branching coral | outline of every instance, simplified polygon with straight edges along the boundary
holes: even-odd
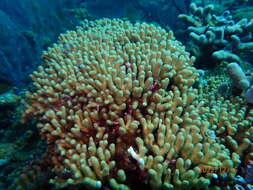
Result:
[[[133,189],[148,186],[154,189],[178,189],[185,188],[199,189],[208,187],[211,182],[212,174],[201,173],[201,167],[230,167],[229,177],[233,178],[236,172],[235,168],[240,162],[238,153],[231,154],[217,139],[207,135],[212,125],[206,116],[209,110],[197,98],[197,90],[192,87],[198,75],[193,65],[194,57],[190,57],[182,44],[174,39],[173,34],[153,25],[136,23],[132,24],[128,21],[103,19],[91,22],[84,22],[82,26],[73,31],[60,35],[58,43],[43,54],[45,64],[32,74],[35,89],[27,93],[27,108],[24,115],[24,121],[32,117],[38,120],[38,128],[49,145],[51,160],[53,166],[52,171],[54,176],[50,181],[57,188],[75,185],[80,186],[84,185],[92,189],[96,189],[108,187],[112,189]]]
[[[200,49],[195,54],[199,62],[198,64],[202,64],[208,60],[210,63],[209,67],[215,67],[218,63],[223,62],[235,62],[239,63],[250,60],[245,59],[245,56],[253,50],[253,43],[251,38],[253,29],[253,21],[249,21],[248,19],[244,18],[237,22],[238,21],[233,20],[232,16],[229,11],[225,11],[222,15],[215,14],[214,6],[211,4],[204,7],[198,7],[196,4],[192,3],[190,7],[191,14],[187,15],[183,14],[179,15],[179,17],[190,25],[187,29],[189,33],[190,38],[192,39],[191,43],[192,43]]]
[[[204,86],[198,92],[202,95],[198,97],[202,101],[208,104],[208,112],[202,115],[203,119],[208,120],[211,124],[211,130],[215,132],[215,137],[231,151],[229,152],[235,152],[240,155],[241,160],[243,165],[247,165],[248,162],[253,159],[253,129],[252,125],[253,121],[253,113],[252,109],[245,104],[245,100],[241,97],[232,95],[224,98],[218,93],[221,83],[229,81],[229,76],[222,75],[218,74],[214,74],[208,75],[207,73],[206,79],[208,85]]]

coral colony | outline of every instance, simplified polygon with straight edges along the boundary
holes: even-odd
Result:
[[[59,36],[59,41],[42,54],[45,64],[32,74],[34,89],[28,92],[24,121],[32,117],[38,121],[38,127],[42,136],[47,140],[51,171],[54,175],[49,181],[57,188],[83,186],[93,189],[107,188],[112,189],[134,189],[138,187],[151,187],[151,189],[179,189],[183,188],[200,189],[205,188],[211,185],[216,189],[221,189],[221,185],[213,183],[213,180],[223,178],[226,174],[226,182],[223,186],[231,184],[236,176],[237,168],[243,161],[252,158],[252,129],[253,111],[248,112],[240,103],[242,99],[238,97],[230,101],[217,97],[214,92],[209,92],[208,87],[202,89],[202,93],[192,87],[199,75],[193,65],[195,58],[189,56],[182,44],[174,39],[173,33],[156,26],[144,23],[132,23],[118,19],[103,19],[95,21],[86,21],[74,31],[70,31]],[[222,172],[218,173],[203,172],[203,169],[218,168],[226,168],[227,173]],[[210,106],[204,103],[210,101]]]
[[[12,15],[2,8],[4,4],[15,7],[6,0],[1,0],[0,8],[0,28],[2,32],[13,31],[13,38],[0,36],[1,47],[0,54],[0,189],[13,190],[96,190],[184,190],[253,190],[253,185],[253,45],[253,19],[239,14],[237,8],[245,8],[253,13],[253,2],[248,1],[190,0],[179,1],[171,0],[122,0],[122,8],[105,18],[100,15],[108,13],[108,9],[99,10],[104,6],[108,8],[108,2],[100,0],[94,1],[74,0],[69,3],[65,0],[58,0],[51,4],[26,1],[13,0],[21,7]],[[17,14],[32,7],[37,10],[33,16],[29,17],[30,12],[24,11],[29,19],[26,23],[19,24],[22,30],[14,30],[16,24],[23,19],[15,20]],[[18,42],[14,39],[21,39],[14,56],[9,47]],[[58,40],[53,43],[54,36],[58,36]],[[111,8],[118,9],[115,3]],[[110,0],[111,5],[116,0]],[[176,16],[170,20],[170,15]],[[30,56],[25,56],[32,50]],[[31,80],[29,84],[28,72]],[[10,27],[4,27],[9,23]]]
[[[225,62],[223,61],[242,63],[243,61],[240,55],[252,52],[253,48],[252,31],[253,33],[253,21],[244,18],[237,22],[233,20],[232,16],[228,10],[221,15],[216,15],[214,12],[214,6],[211,4],[204,7],[198,7],[194,2],[190,6],[190,15],[183,14],[179,15],[179,18],[192,25],[188,27],[189,35],[192,40],[193,45],[199,48],[194,54],[198,59],[202,60],[206,55],[209,60],[215,59],[211,63],[215,66],[214,62]]]

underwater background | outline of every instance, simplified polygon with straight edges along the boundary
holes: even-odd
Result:
[[[253,0],[73,0],[0,0],[0,190],[70,190],[93,189],[115,190],[160,189],[179,190],[183,189],[246,190],[253,189]]]

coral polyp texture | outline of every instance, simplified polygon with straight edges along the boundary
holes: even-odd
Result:
[[[201,172],[204,167],[225,167],[229,168],[228,176],[232,179],[236,172],[235,168],[240,162],[240,155],[235,152],[231,153],[227,148],[211,135],[207,135],[212,129],[212,122],[208,122],[208,110],[197,97],[197,90],[192,87],[198,76],[196,69],[192,65],[195,59],[186,52],[184,46],[173,37],[173,33],[156,26],[144,23],[133,24],[127,21],[116,19],[104,19],[95,21],[86,21],[74,31],[70,31],[59,36],[58,43],[49,48],[43,55],[44,65],[39,67],[32,75],[34,87],[27,95],[27,101],[24,122],[29,118],[35,118],[38,122],[38,127],[42,136],[47,140],[52,167],[51,172],[54,174],[50,181],[57,189],[74,186],[82,186],[92,189],[108,188],[113,189],[136,189],[140,187],[148,187],[152,189],[180,189],[184,188],[195,189],[207,188],[210,184],[213,175]]]

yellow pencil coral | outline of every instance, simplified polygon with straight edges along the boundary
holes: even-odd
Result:
[[[229,95],[229,90],[228,85],[229,77],[230,76],[223,74],[227,72],[222,71],[217,73],[206,73],[204,80],[208,83],[199,87],[199,94],[198,99],[209,105],[205,108],[209,110],[204,114],[201,115],[204,120],[208,120],[211,125],[211,129],[214,131],[216,136],[222,144],[229,148],[230,152],[234,152],[240,155],[240,160],[245,166],[249,161],[253,160],[253,128],[252,124],[253,120],[253,111],[251,106],[246,104],[244,98],[237,96],[233,95]]]
[[[194,57],[190,57],[182,44],[174,39],[173,34],[153,25],[142,23],[131,24],[130,22],[117,19],[104,19],[96,21],[84,22],[82,26],[73,31],[60,35],[58,43],[43,54],[45,64],[32,74],[34,89],[27,94],[27,108],[24,115],[24,120],[32,117],[38,120],[38,127],[43,137],[47,139],[49,145],[54,176],[50,181],[57,189],[68,186],[83,185],[92,189],[98,189],[107,187],[111,189],[135,189],[139,187],[150,187],[154,189],[175,189],[186,188],[199,189],[209,186],[212,175],[201,173],[201,168],[206,166],[217,167],[233,167],[238,165],[238,155],[230,152],[213,137],[205,135],[209,132],[211,124],[200,116],[208,111],[196,98],[198,90],[191,88],[198,75],[193,65]],[[233,177],[235,172],[232,168],[228,176]]]

